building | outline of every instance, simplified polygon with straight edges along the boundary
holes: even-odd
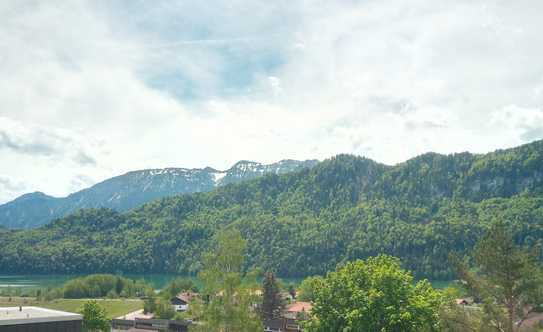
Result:
[[[299,320],[285,317],[280,317],[270,320],[264,322],[264,332],[298,332],[303,331]]]
[[[114,319],[125,320],[131,320],[133,321],[137,319],[153,319],[155,314],[151,313],[144,313],[144,309],[141,309],[136,311],[128,313],[122,316],[117,317]]]
[[[285,314],[286,317],[294,319],[307,319],[312,309],[312,304],[308,302],[304,302],[298,301],[287,306]]]
[[[144,319],[136,318],[133,320],[117,319],[113,319],[111,324],[112,326],[112,332],[132,332],[157,331],[180,332],[188,332],[188,327],[191,323],[187,321],[180,321],[161,319]]]
[[[170,302],[174,307],[175,311],[182,312],[187,311],[190,303],[193,300],[198,296],[198,294],[191,292],[184,292],[180,293],[176,296],[172,298]]]
[[[264,328],[264,332],[278,332],[283,331],[284,325],[284,319],[282,318],[277,318],[269,320],[263,322]]]
[[[474,303],[474,302],[473,298],[458,298],[460,299],[456,299],[455,301],[457,305],[465,305],[463,306],[469,305],[473,305]]]
[[[5,332],[48,332],[52,331],[59,332],[82,332],[82,316],[77,314],[30,306],[23,307],[6,307],[0,308],[0,331]]]
[[[264,322],[264,332],[298,332],[302,330],[301,322],[309,318],[312,307],[311,303],[307,302],[295,302],[287,306],[286,310],[283,312],[282,317],[280,317],[270,320]]]

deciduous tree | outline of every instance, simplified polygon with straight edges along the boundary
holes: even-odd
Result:
[[[98,304],[96,300],[90,300],[85,303],[80,311],[83,316],[83,329],[88,332],[107,331],[111,329],[109,320],[107,318],[105,309]]]
[[[204,284],[204,302],[201,313],[193,313],[201,319],[200,323],[191,325],[191,331],[222,332],[247,332],[262,331],[263,327],[255,310],[257,299],[253,291],[257,280],[244,281],[245,275],[242,270],[246,246],[246,242],[237,230],[228,230],[219,233],[215,238],[216,245],[214,250],[206,254],[204,260],[204,267],[199,276]]]
[[[388,332],[405,332],[438,331],[439,320],[438,313],[442,302],[440,293],[434,290],[427,281],[420,281],[415,284],[410,273],[402,269],[398,259],[388,256],[377,256],[364,261],[359,260],[345,265],[318,282],[315,292],[314,305],[312,311],[312,318],[307,325],[308,331],[315,332],[341,331],[346,332],[373,332],[377,331]]]

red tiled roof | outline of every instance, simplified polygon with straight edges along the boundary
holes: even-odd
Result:
[[[310,312],[312,308],[312,304],[308,302],[296,302],[288,306],[287,307],[287,312]]]
[[[198,294],[197,293],[189,292],[181,292],[183,293],[179,293],[176,297],[181,300],[187,303],[188,303],[198,296]]]

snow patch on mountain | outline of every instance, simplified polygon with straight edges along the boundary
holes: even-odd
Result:
[[[211,167],[190,169],[182,168],[147,169],[131,172],[105,180],[90,187],[61,198],[51,197],[41,193],[26,194],[13,201],[0,206],[0,226],[5,226],[11,228],[31,228],[45,224],[56,218],[62,217],[79,209],[88,208],[108,208],[120,211],[124,211],[135,208],[155,199],[189,193],[210,191],[220,186],[252,179],[268,174],[281,174],[316,165],[316,160],[301,161],[287,160],[268,165],[244,160],[237,163],[227,170],[217,170]]]
[[[220,181],[227,175],[227,172],[225,171],[223,172],[218,172],[212,173],[214,183],[217,185],[219,185]]]

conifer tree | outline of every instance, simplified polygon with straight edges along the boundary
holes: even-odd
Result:
[[[474,251],[474,256],[477,267],[478,273],[474,273],[467,264],[457,259],[453,259],[457,267],[459,277],[464,283],[469,292],[483,304],[483,315],[481,321],[482,327],[505,332],[515,332],[521,330],[522,324],[531,312],[541,309],[543,301],[543,281],[541,267],[534,254],[515,245],[512,233],[504,222],[498,221],[493,224],[488,232],[477,244]]]
[[[275,318],[279,317],[284,306],[281,296],[279,286],[276,279],[274,274],[271,272],[266,272],[264,276],[263,283],[263,300],[261,310],[262,319],[266,321]]]

